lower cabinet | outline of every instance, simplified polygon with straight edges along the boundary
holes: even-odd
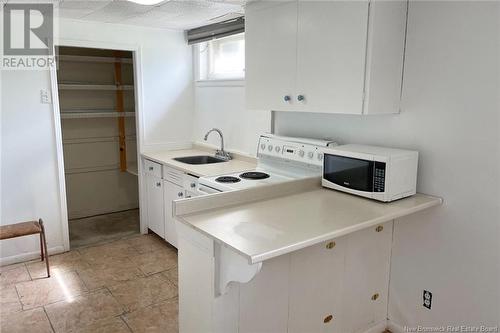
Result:
[[[185,191],[183,187],[169,181],[163,180],[163,192],[164,206],[162,202],[162,206],[164,207],[164,216],[165,240],[169,242],[173,246],[177,247],[177,233],[175,225],[175,221],[173,215],[173,206],[172,202],[176,200],[181,199],[185,197]]]
[[[146,184],[146,205],[148,224],[148,228],[155,233],[161,237],[165,239],[164,199],[163,183],[161,178],[150,174],[145,174]]]

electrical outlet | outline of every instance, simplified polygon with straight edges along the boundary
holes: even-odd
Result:
[[[50,104],[52,103],[50,94],[49,93],[47,89],[41,89],[40,92],[40,100],[42,104]]]
[[[423,293],[423,306],[428,309],[431,309],[432,301],[432,293],[430,291],[424,290]]]

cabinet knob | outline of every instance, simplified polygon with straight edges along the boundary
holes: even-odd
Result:
[[[333,315],[329,315],[324,318],[324,322],[325,324],[330,322],[333,318]]]
[[[161,187],[161,182],[157,182],[156,185],[157,187]]]
[[[292,98],[288,95],[285,95],[283,99],[284,99],[285,102],[289,102],[291,99]]]
[[[153,171],[154,167],[150,166],[149,169],[151,171]]]
[[[183,192],[179,192],[178,195],[178,197],[182,197],[183,196]]]
[[[191,183],[190,186],[191,188],[195,188],[196,187],[196,183]]]
[[[305,96],[303,95],[298,95],[297,98],[298,101],[304,101],[305,100]]]

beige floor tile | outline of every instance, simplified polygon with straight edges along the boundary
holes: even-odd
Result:
[[[25,265],[25,262],[21,262],[23,263],[19,263],[8,265],[0,266],[0,273],[17,268],[21,267]]]
[[[79,270],[78,273],[89,290],[94,290],[105,286],[108,287],[112,286],[118,283],[137,279],[145,276],[135,263],[133,263],[130,259],[124,258],[119,259],[112,259],[106,263],[92,264],[87,268]]]
[[[4,285],[13,284],[25,281],[30,281],[31,279],[27,269],[25,265],[16,265],[16,267],[10,268],[10,269],[6,267],[0,272],[0,285]]]
[[[110,262],[114,260],[126,258],[133,256],[138,254],[139,252],[134,248],[125,240],[121,240],[101,245],[78,249],[77,251],[81,253],[83,259],[92,264],[105,264]]]
[[[164,276],[160,274],[156,274],[148,277],[122,283],[110,287],[110,291],[120,304],[124,307],[127,312],[135,311],[139,309],[177,296],[177,287]]]
[[[119,317],[114,317],[112,318],[108,318],[94,322],[92,324],[81,327],[77,327],[68,332],[75,333],[130,333],[131,331],[123,320]]]
[[[27,311],[20,312],[6,316],[1,316],[0,323],[0,331],[7,333],[53,333],[50,323],[43,308],[37,308]]]
[[[108,318],[115,317],[123,313],[123,309],[107,290],[100,290],[85,295],[74,298],[71,302],[65,301],[54,303],[46,306],[45,309],[52,325],[57,333],[62,332],[69,332],[76,329],[81,329],[93,325],[99,325],[99,321]]]
[[[142,333],[178,333],[178,301],[176,298],[154,305],[150,306],[123,316],[129,326],[133,332]]]
[[[0,317],[8,315],[8,314],[18,312],[22,310],[22,305],[20,301],[16,290],[15,285],[6,285],[4,286],[0,286]]]
[[[87,289],[82,281],[76,272],[61,272],[53,271],[50,278],[44,278],[16,284],[16,288],[18,292],[24,310],[64,300],[69,300],[87,291]]]
[[[77,271],[81,269],[87,268],[90,266],[88,262],[83,260],[82,255],[77,251],[72,251],[61,254],[50,256],[49,259],[50,267],[51,271],[57,271],[61,272],[72,271]],[[45,262],[37,261],[39,262],[32,262],[25,264],[32,278],[32,279],[43,278],[47,276],[46,266]]]
[[[143,272],[148,275],[158,273],[163,271],[168,270],[177,266],[177,254],[175,250],[169,247],[168,249],[137,255],[130,258],[139,268]]]
[[[176,267],[161,273],[166,277],[176,286],[178,286],[178,268]]]
[[[127,242],[141,254],[152,252],[159,250],[164,250],[170,247],[164,240],[157,236],[152,234],[147,235],[142,235],[126,239],[126,243]]]

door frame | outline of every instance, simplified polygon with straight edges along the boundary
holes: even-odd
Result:
[[[133,44],[97,41],[66,39],[59,39],[54,42],[54,46],[63,46],[105,49],[129,51],[133,53],[135,106],[137,155],[139,202],[140,216],[140,233],[147,233],[146,216],[145,216],[147,210],[143,209],[145,202],[144,187],[141,175],[142,173],[142,166],[140,153],[143,149],[144,123],[143,100],[142,52],[140,44]],[[50,68],[52,104],[53,108],[53,119],[56,148],[57,167],[59,187],[59,193],[60,211],[63,242],[64,251],[70,251],[69,224],[67,205],[65,173],[64,162],[62,133],[57,76],[57,68]]]

